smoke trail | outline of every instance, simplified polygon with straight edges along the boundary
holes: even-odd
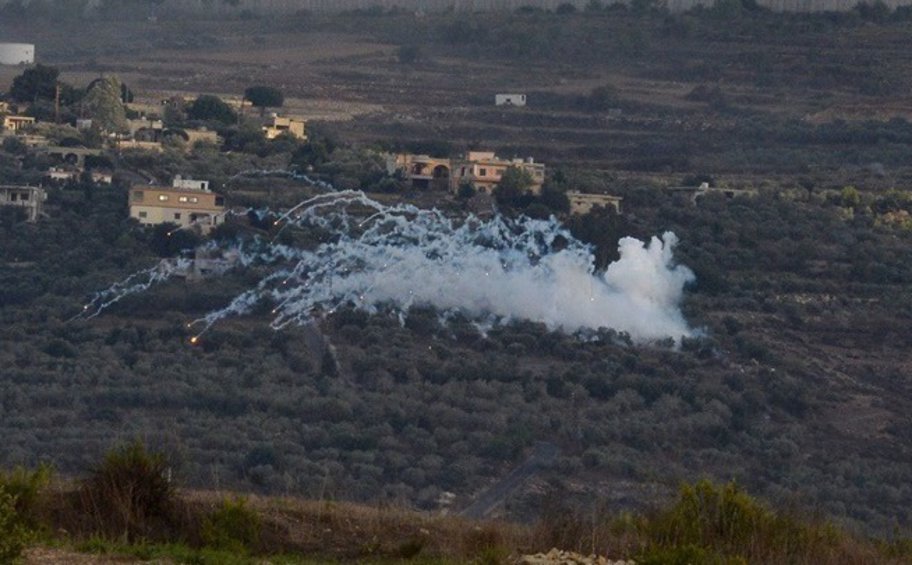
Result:
[[[390,311],[403,316],[411,306],[432,306],[444,314],[457,312],[483,323],[500,323],[522,319],[544,323],[549,328],[570,333],[604,327],[627,333],[638,342],[686,336],[692,333],[678,307],[685,285],[694,279],[692,271],[673,262],[673,249],[678,239],[670,232],[646,242],[626,237],[619,242],[620,259],[601,272],[595,272],[592,247],[577,240],[556,220],[510,219],[498,216],[485,222],[477,218],[453,219],[436,210],[424,210],[407,204],[383,205],[354,190],[317,195],[288,210],[275,223],[286,229],[304,229],[323,233],[323,242],[306,247],[294,247],[260,239],[232,248],[240,268],[253,267],[267,272],[254,287],[236,297],[229,305],[190,323],[201,327],[200,333],[225,317],[247,314],[262,303],[272,304],[272,327],[279,329],[291,324],[306,324],[347,304],[370,313]],[[146,289],[123,282],[100,294],[109,297]],[[98,303],[99,310],[120,298]]]
[[[156,266],[134,273],[122,281],[116,283],[107,289],[96,293],[77,315],[72,317],[69,321],[77,319],[90,319],[96,317],[104,310],[130,295],[146,291],[155,284],[165,281],[178,274],[185,274],[192,266],[192,260],[185,258],[161,260]]]

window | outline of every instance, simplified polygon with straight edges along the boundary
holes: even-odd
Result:
[[[189,200],[192,203],[197,203],[198,201],[198,197],[190,197]]]
[[[147,212],[143,211],[140,211],[138,214],[139,218],[147,218]]]
[[[480,168],[479,171],[479,176],[483,176],[481,177],[487,176],[487,169],[485,168]]]
[[[174,219],[176,220],[180,220],[181,218],[181,213],[174,213]]]
[[[188,202],[188,197],[184,196],[180,196],[178,200],[180,201],[178,202],[184,203]]]
[[[158,196],[158,200],[161,201],[168,201],[170,196],[162,194]]]

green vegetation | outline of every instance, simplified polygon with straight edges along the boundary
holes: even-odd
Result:
[[[225,124],[237,123],[237,114],[229,105],[216,96],[212,95],[200,95],[187,109],[187,115],[189,119],[194,120],[219,122]]]
[[[170,468],[162,454],[148,452],[142,442],[137,442],[109,451],[101,463],[82,484],[79,494],[82,511],[93,523],[92,530],[100,533],[111,539],[118,539],[128,542],[149,538],[151,533],[170,526],[174,518],[174,491],[170,479]]]
[[[566,189],[623,195],[623,216],[604,211],[564,220],[574,235],[592,244],[599,268],[615,259],[620,236],[647,238],[671,229],[682,239],[675,258],[697,271],[697,281],[684,298],[685,316],[704,332],[674,348],[661,343],[634,348],[626,337],[605,329],[581,340],[525,321],[483,332],[459,317],[442,326],[436,312],[415,308],[405,322],[342,308],[320,325],[338,353],[328,357],[305,347],[309,335],[298,327],[273,333],[264,312],[215,326],[198,348],[187,347],[185,323],[225,304],[252,281],[244,272],[198,283],[175,281],[119,303],[97,320],[66,323],[93,292],[198,241],[189,235],[141,229],[125,218],[125,180],[108,189],[82,179],[50,188],[47,219],[24,225],[14,209],[0,209],[1,363],[4,369],[0,409],[1,465],[31,465],[51,457],[64,476],[84,476],[105,445],[136,434],[180,452],[175,468],[190,486],[211,485],[261,493],[288,492],[327,500],[398,501],[436,511],[445,492],[455,493],[454,509],[517,465],[536,440],[559,444],[563,454],[535,484],[505,501],[507,516],[529,518],[554,496],[583,507],[605,499],[632,511],[701,476],[731,479],[780,508],[799,501],[855,531],[901,533],[882,550],[899,559],[909,554],[901,536],[912,525],[912,472],[908,464],[912,407],[907,377],[912,285],[912,129],[901,102],[912,73],[901,46],[909,35],[909,9],[858,8],[841,14],[777,14],[742,1],[671,15],[649,0],[623,6],[594,1],[583,11],[424,15],[383,11],[207,22],[163,20],[153,37],[123,39],[80,32],[44,51],[76,70],[175,46],[201,53],[216,44],[220,55],[261,45],[254,38],[320,32],[388,47],[284,72],[289,97],[323,97],[395,107],[346,121],[313,123],[311,141],[265,140],[256,126],[226,112],[223,100],[200,114],[181,102],[165,109],[167,126],[217,128],[225,148],[168,146],[161,155],[133,151],[111,157],[112,168],[165,181],[175,174],[210,179],[236,207],[287,207],[314,193],[307,184],[277,174],[235,176],[242,171],[296,170],[332,184],[460,213],[464,204],[444,194],[419,193],[388,176],[374,146],[444,156],[479,147],[547,161],[549,174],[541,199],[511,198],[516,210],[538,217],[567,210]],[[739,559],[724,533],[682,531],[634,548],[657,560]],[[2,181],[38,183],[51,160],[16,139],[6,139],[0,157]],[[216,230],[215,238],[250,242],[255,235],[316,243],[323,234],[272,230],[269,218],[251,217]],[[538,81],[526,108],[493,108],[490,92],[530,81]],[[695,201],[662,188],[705,181],[713,186],[750,189],[756,197],[708,194]],[[0,29],[21,34],[38,19],[17,18],[7,2],[0,13]],[[57,127],[49,133],[54,142],[101,144],[100,138]],[[44,92],[30,112],[53,116],[45,76],[28,95]],[[772,537],[778,518],[757,510],[749,520]],[[239,71],[224,87],[242,92],[252,77]],[[424,549],[420,537],[397,541],[402,554]],[[414,49],[424,64],[400,64]],[[121,524],[109,531],[120,540],[129,528]],[[211,89],[201,78],[186,88]],[[751,509],[732,494],[733,508]]]
[[[718,486],[706,480],[682,486],[676,500],[647,513],[612,516],[601,511],[585,517],[578,513],[551,514],[532,527],[493,522],[475,523],[447,517],[434,517],[401,511],[289,499],[259,499],[255,506],[242,498],[223,498],[219,504],[207,493],[168,494],[168,502],[184,516],[177,526],[144,528],[143,535],[128,539],[97,519],[96,509],[73,504],[72,492],[41,483],[47,470],[41,468],[30,477],[28,471],[17,470],[17,478],[37,486],[33,503],[42,518],[35,526],[46,532],[42,541],[59,549],[145,560],[170,559],[177,562],[251,564],[267,559],[273,563],[318,563],[356,560],[371,563],[399,562],[404,559],[417,563],[505,563],[521,554],[547,551],[554,546],[619,558],[635,557],[638,563],[740,563],[773,562],[835,564],[863,562],[898,563],[912,556],[908,540],[896,539],[889,542],[857,538],[826,522],[768,508],[731,483]],[[115,498],[138,485],[136,478],[121,471],[132,468],[148,482],[148,470],[164,457],[137,443],[111,450],[87,482],[97,481],[100,473],[105,473],[105,491]],[[5,485],[0,487],[0,557],[8,563],[34,541]],[[153,496],[132,503],[144,507],[146,518],[153,512]]]
[[[284,103],[284,96],[280,89],[269,86],[258,85],[249,87],[244,92],[244,99],[248,100],[253,106],[259,108],[264,112],[267,107],[272,107],[276,108],[281,107]]]
[[[228,499],[223,500],[222,506],[204,518],[201,535],[203,542],[206,546],[242,554],[258,548],[261,534],[261,525],[259,515],[248,506],[246,500],[241,497],[234,500]]]
[[[844,535],[829,524],[805,523],[796,517],[772,512],[732,484],[717,486],[704,480],[692,485],[684,485],[675,504],[647,518],[640,527],[648,542],[644,553],[637,561],[645,563],[666,563],[671,555],[690,554],[701,562],[736,563],[777,562],[825,562],[839,551],[840,543],[845,541]]]
[[[15,78],[10,89],[9,94],[13,100],[23,102],[31,102],[41,98],[49,100],[54,100],[59,70],[49,66],[38,64],[26,70],[20,75]]]
[[[14,496],[6,491],[4,487],[0,486],[0,562],[6,563],[11,562],[20,556],[30,540],[29,532],[22,523],[16,511],[16,500]]]

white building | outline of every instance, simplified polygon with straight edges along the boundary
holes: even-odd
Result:
[[[33,44],[17,43],[0,43],[0,65],[10,65],[33,64],[35,56],[35,47]]]
[[[209,191],[209,181],[204,180],[186,179],[182,178],[181,175],[176,175],[172,182],[172,187],[177,188],[191,190],[196,190]]]
[[[495,94],[495,102],[496,106],[516,106],[525,107],[527,102],[525,94]]]

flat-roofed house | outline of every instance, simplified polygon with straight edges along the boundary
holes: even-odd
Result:
[[[584,215],[590,213],[595,207],[613,208],[616,214],[621,214],[621,207],[622,197],[607,194],[585,193],[574,191],[567,191],[566,195],[569,201],[571,214],[575,214]]]
[[[504,94],[495,94],[495,102],[496,106],[515,106],[524,107],[527,103],[526,94],[512,94],[504,93]]]
[[[145,226],[167,223],[172,223],[182,227],[196,227],[204,234],[223,222],[226,209],[223,196],[208,190],[208,181],[195,181],[177,178],[174,183],[182,186],[168,186],[136,185],[131,188],[129,199],[130,216]],[[186,188],[184,183],[206,182],[206,189],[194,188]]]
[[[34,117],[13,115],[8,115],[3,117],[3,129],[15,133],[28,126],[35,124],[36,121]]]
[[[469,151],[463,160],[456,163],[453,168],[453,188],[457,189],[460,184],[469,183],[479,192],[490,194],[500,181],[505,171],[512,167],[528,172],[531,179],[529,190],[534,194],[540,194],[545,176],[545,164],[537,163],[531,158],[525,159],[503,159],[496,156],[494,152]]]
[[[266,138],[270,140],[274,139],[287,132],[297,139],[307,141],[306,128],[306,121],[294,118],[282,117],[273,114],[263,125],[262,130]]]
[[[451,166],[451,160],[447,158],[439,158],[426,155],[403,154],[392,154],[387,156],[387,171],[392,174],[399,170],[413,188],[446,190],[450,188]]]
[[[28,222],[35,222],[41,214],[43,209],[43,205],[47,198],[47,194],[45,190],[39,187],[12,185],[0,185],[0,206],[5,206],[21,208],[25,210]]]

